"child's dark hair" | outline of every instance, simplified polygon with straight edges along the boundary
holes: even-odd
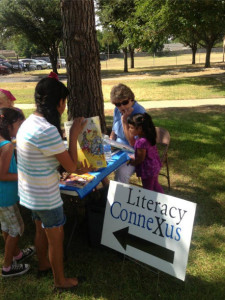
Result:
[[[144,132],[146,138],[151,144],[153,147],[156,143],[156,130],[154,124],[150,115],[146,113],[143,114],[139,113],[138,114],[134,114],[134,115],[129,117],[128,120],[128,124],[130,124],[134,126],[136,128],[141,127],[143,132]]]
[[[23,121],[24,119],[24,117],[23,113],[18,110],[17,110],[14,108],[0,108],[0,135],[5,139],[11,141],[11,137],[9,131],[9,126],[11,126],[16,122],[19,120]]]
[[[60,134],[61,135],[62,135],[61,126],[61,118],[60,114],[57,109],[61,99],[65,100],[67,97],[69,93],[69,91],[66,86],[55,78],[51,78],[47,77],[40,80],[37,85],[35,89],[35,100],[37,108],[37,112],[43,115],[46,120],[57,128]]]

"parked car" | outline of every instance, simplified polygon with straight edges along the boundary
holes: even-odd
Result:
[[[1,59],[0,62],[1,65],[6,67],[11,70],[12,73],[13,71],[13,66],[6,60]]]
[[[40,56],[42,57],[33,57],[33,59],[41,61],[45,61],[47,64],[47,66],[50,70],[52,67],[52,65],[49,57],[45,56]]]
[[[27,59],[22,59],[18,60],[20,61],[26,64],[26,65],[29,70],[30,66],[31,65],[35,66],[37,70],[41,70],[47,68],[47,64],[44,64],[38,61],[38,60],[33,59],[29,59],[25,58]]]
[[[100,60],[107,60],[107,55],[105,53],[101,52],[100,55]]]
[[[47,62],[43,60],[38,60],[34,59],[37,61],[37,65],[41,65],[41,69],[47,69],[48,67]]]
[[[8,62],[12,65],[13,71],[13,72],[17,72],[26,71],[26,66],[23,62],[15,60],[13,60],[15,61],[11,60]]]
[[[58,68],[65,68],[66,67],[66,63],[65,59],[64,59],[60,58],[62,59],[58,59]]]
[[[43,64],[46,64],[48,69],[51,69],[52,68],[52,64],[51,63],[44,60],[39,59],[37,60]]]
[[[12,72],[8,67],[1,65],[1,61],[0,63],[0,75],[7,75],[12,73]]]

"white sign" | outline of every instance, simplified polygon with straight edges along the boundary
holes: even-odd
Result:
[[[101,242],[102,244],[169,274],[184,281],[192,232],[193,225],[196,207],[196,204],[188,201],[163,194],[150,191],[136,186],[110,181],[107,204],[106,208]]]

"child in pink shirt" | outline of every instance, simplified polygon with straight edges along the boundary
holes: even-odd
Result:
[[[142,114],[136,114],[128,118],[129,129],[132,135],[138,137],[135,142],[134,148],[135,150],[135,159],[130,160],[131,165],[135,166],[135,170],[138,177],[141,177],[143,188],[162,193],[164,192],[161,186],[158,182],[158,176],[161,168],[161,164],[156,145],[156,131],[151,117],[146,113]]]

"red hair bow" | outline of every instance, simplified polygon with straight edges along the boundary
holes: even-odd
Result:
[[[59,81],[58,75],[54,72],[50,72],[50,75],[49,73],[48,78],[53,78]]]

